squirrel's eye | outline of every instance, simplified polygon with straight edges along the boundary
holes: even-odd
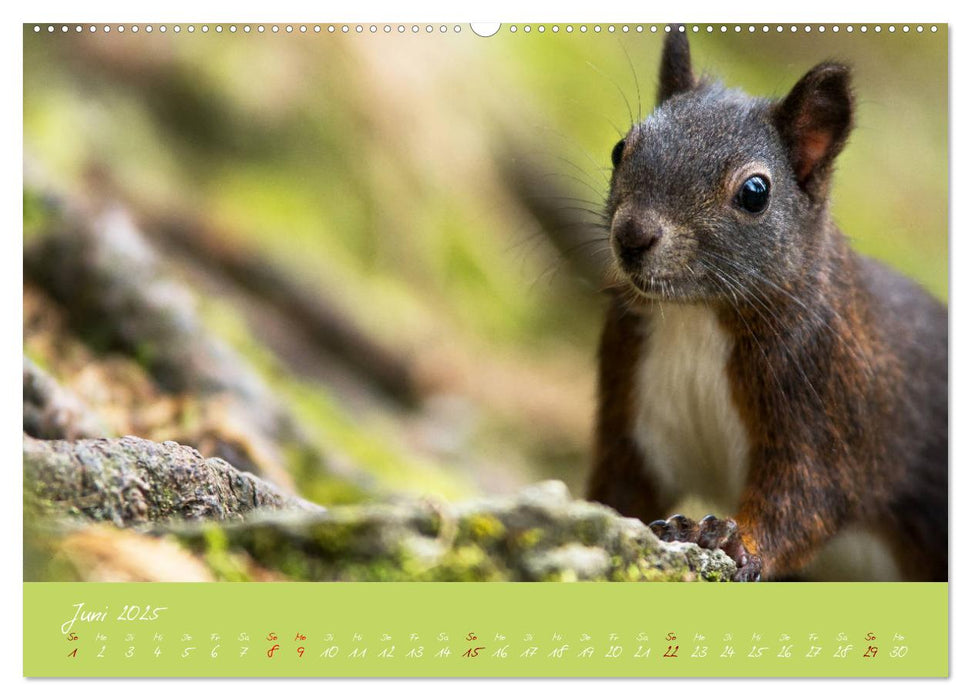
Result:
[[[611,158],[614,168],[618,167],[620,163],[622,158],[626,140],[622,139],[615,145],[611,153]]]
[[[756,214],[764,211],[768,204],[769,196],[769,185],[767,180],[761,176],[754,176],[747,179],[741,187],[736,196],[736,203],[744,210],[750,213]]]

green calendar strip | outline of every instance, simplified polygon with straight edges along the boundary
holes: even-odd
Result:
[[[24,675],[29,676],[420,676],[596,676],[619,677],[682,676],[946,676],[948,672],[948,584],[853,584],[847,583],[726,585],[665,583],[483,583],[327,583],[101,584],[25,583],[24,588]]]

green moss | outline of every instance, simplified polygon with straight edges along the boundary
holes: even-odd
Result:
[[[371,522],[366,520],[342,522],[331,520],[323,521],[312,526],[308,533],[312,540],[314,550],[330,557],[348,557],[363,549],[362,544],[374,539],[377,535]]]
[[[463,518],[459,524],[459,533],[458,537],[460,541],[469,541],[487,545],[501,540],[506,535],[506,528],[500,520],[488,513],[477,513]]]
[[[473,544],[456,547],[445,554],[439,566],[429,570],[427,580],[436,580],[466,582],[485,581],[503,581],[511,578],[508,571],[490,557],[484,549]]]
[[[539,543],[543,541],[545,534],[543,530],[539,528],[532,528],[516,533],[511,539],[511,544],[516,548],[522,550],[527,550],[535,548]]]
[[[599,545],[603,542],[609,530],[610,524],[610,516],[605,513],[599,511],[585,514],[574,521],[573,528],[574,535],[583,544],[589,546]]]
[[[251,580],[241,557],[230,550],[228,538],[222,528],[217,525],[206,526],[203,532],[204,546],[203,556],[207,565],[219,581],[242,582]]]
[[[310,581],[325,578],[320,563],[303,552],[290,546],[284,542],[275,557],[266,563],[272,564],[272,568],[284,573],[289,578],[299,581]]]

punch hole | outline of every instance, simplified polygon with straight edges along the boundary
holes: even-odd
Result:
[[[491,37],[497,33],[501,27],[501,23],[471,23],[470,27],[473,33],[477,36],[485,38]]]

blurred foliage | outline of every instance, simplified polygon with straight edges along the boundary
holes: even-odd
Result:
[[[503,490],[544,475],[562,478],[578,491],[585,471],[594,392],[594,353],[602,306],[595,287],[573,271],[568,257],[603,253],[596,239],[563,258],[554,249],[512,185],[510,169],[528,164],[562,194],[561,206],[593,221],[606,193],[610,149],[632,120],[651,110],[661,36],[652,33],[508,32],[481,40],[464,27],[461,34],[379,35],[179,33],[24,35],[24,109],[25,169],[56,189],[120,198],[135,210],[176,211],[202,219],[335,302],[369,334],[411,358],[422,374],[439,378],[435,392],[445,398],[419,416],[373,402],[360,403],[318,377],[302,377],[265,358],[255,361],[322,443],[333,443],[396,489],[405,484],[451,496],[475,490]],[[853,65],[858,99],[857,128],[841,160],[834,191],[834,215],[858,248],[890,262],[945,299],[947,294],[947,30],[933,34],[794,33],[730,32],[692,36],[695,67],[755,94],[781,95],[818,61],[835,57]],[[298,479],[304,491],[323,500],[355,500],[346,485]],[[259,330],[219,329],[250,358],[261,354]],[[43,204],[35,195],[24,195],[25,235],[30,235]]]

